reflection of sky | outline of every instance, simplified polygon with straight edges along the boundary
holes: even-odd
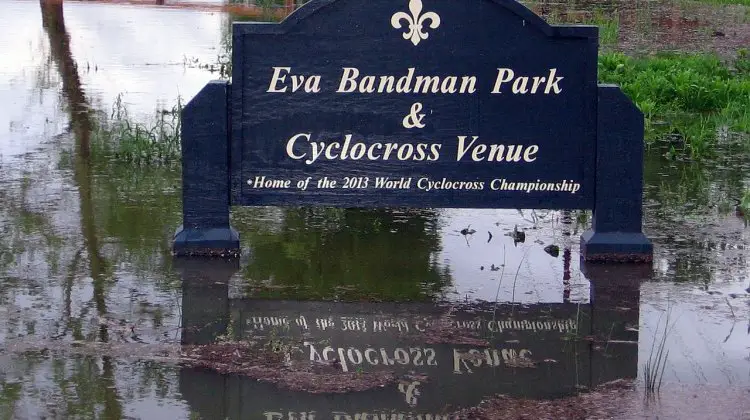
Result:
[[[742,298],[741,284],[719,284],[711,288],[717,294],[709,294],[692,284],[644,283],[641,289],[639,363],[643,366],[648,361],[654,339],[661,340],[664,335],[664,327],[669,313],[671,329],[667,335],[665,349],[669,351],[664,377],[664,383],[742,385],[750,385],[750,302],[746,296]],[[656,358],[657,341],[653,357]],[[740,297],[732,297],[736,292]]]
[[[3,28],[0,32],[0,165],[11,156],[33,151],[41,138],[46,134],[52,133],[63,127],[57,116],[59,112],[57,100],[59,94],[56,89],[43,89],[57,84],[59,80],[58,74],[54,71],[45,70],[43,63],[48,54],[48,43],[41,25],[41,16],[38,4],[30,2],[20,2],[3,0],[0,4],[0,8],[14,18],[3,20]],[[47,122],[47,118],[56,122],[52,123]]]
[[[198,59],[200,64],[213,64],[221,50],[222,28],[226,19],[222,13],[169,8],[65,2],[64,17],[74,60],[77,64],[86,96],[93,105],[107,111],[118,94],[122,94],[131,114],[152,115],[157,106],[170,109],[181,95],[184,103],[191,98],[210,80],[219,75],[184,65],[185,59]],[[45,60],[51,60],[47,35],[42,27],[40,7],[36,2],[0,0],[1,10],[14,18],[4,20],[0,40],[0,160],[34,150],[42,138],[57,135],[65,128],[66,118],[61,118],[59,86],[61,82],[55,65],[47,66]]]
[[[74,3],[66,3],[65,19],[71,38],[71,48],[82,75],[82,79],[88,94],[99,96],[106,104],[123,92],[125,102],[134,106],[140,112],[151,113],[160,100],[171,108],[179,94],[185,99],[191,98],[210,80],[218,77],[200,69],[185,67],[185,59],[198,59],[201,64],[213,64],[221,50],[221,36],[224,19],[222,13],[163,8],[120,5]]]
[[[561,216],[559,211],[536,211],[535,214],[544,218],[537,223],[538,229],[534,229],[533,219],[530,211],[524,211],[523,216],[516,210],[475,210],[446,209],[441,212],[442,230],[441,240],[442,250],[438,262],[449,267],[455,288],[449,292],[448,299],[533,303],[554,303],[563,301],[563,250],[566,245],[573,248],[571,263],[571,302],[589,302],[589,285],[578,269],[579,256],[577,238],[581,232],[567,236],[563,235],[564,225],[556,221]],[[526,233],[525,242],[514,245],[512,238],[508,235],[517,226]],[[553,244],[561,248],[558,258],[544,252],[544,247]],[[460,231],[466,228],[475,230],[475,234],[464,237]],[[496,270],[491,270],[494,263]],[[500,267],[505,262],[505,268]]]

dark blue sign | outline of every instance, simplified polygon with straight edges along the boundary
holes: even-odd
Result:
[[[594,209],[598,233],[618,232],[619,237],[584,237],[590,258],[651,260],[651,243],[640,233],[643,116],[615,87],[597,86],[598,27],[591,26],[551,26],[514,0],[321,0],[308,3],[279,24],[235,23],[233,29],[232,84],[212,83],[185,108],[183,134],[185,221],[174,246],[177,253],[202,253],[213,248],[232,253],[239,245],[227,222],[229,205],[326,205],[352,207],[404,206],[409,207]]]
[[[303,8],[278,25],[235,24],[233,44],[232,202],[241,205],[273,205],[306,204],[358,206],[573,208],[592,208],[594,203],[594,167],[596,136],[597,27],[553,28],[516,2],[436,0],[318,2]]]

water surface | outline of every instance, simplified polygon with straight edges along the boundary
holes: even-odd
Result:
[[[135,168],[92,157],[92,136],[102,113],[108,114],[119,97],[134,120],[148,121],[159,110],[172,108],[178,96],[187,101],[208,81],[222,76],[215,65],[226,52],[232,17],[215,9],[73,2],[61,6],[27,1],[0,0],[0,6],[11,17],[0,35],[0,48],[9,59],[0,62],[0,403],[1,413],[14,418],[66,417],[145,418],[268,418],[303,413],[408,413],[437,414],[472,405],[497,391],[527,397],[561,397],[615,378],[639,378],[668,317],[674,325],[665,342],[670,351],[664,380],[667,385],[750,387],[747,256],[748,231],[743,220],[733,215],[732,201],[747,185],[748,159],[742,154],[726,154],[716,163],[668,162],[657,149],[647,155],[644,197],[644,231],[655,243],[655,265],[650,270],[580,266],[579,238],[591,219],[586,212],[508,210],[369,210],[313,208],[248,208],[232,211],[233,226],[240,232],[243,255],[236,266],[205,262],[191,265],[171,259],[170,240],[181,219],[180,166]],[[282,344],[292,363],[331,362],[343,348],[347,369],[335,365],[320,375],[382,375],[390,369],[398,379],[384,387],[341,396],[289,390],[281,379],[261,381],[180,363],[183,347],[247,339],[259,345]],[[530,361],[502,358],[528,349]],[[519,322],[516,327],[498,328],[498,320]],[[513,241],[513,230],[525,232],[524,242]],[[543,250],[549,244],[560,247],[556,257]],[[455,354],[475,354],[480,356],[455,362]],[[689,3],[679,14],[693,13]],[[737,13],[737,7],[714,13]]]

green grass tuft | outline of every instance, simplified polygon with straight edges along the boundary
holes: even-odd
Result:
[[[740,201],[739,205],[741,209],[747,217],[750,217],[750,189],[746,189]]]
[[[112,111],[109,115],[100,114],[97,119],[91,142],[92,156],[97,160],[102,159],[137,165],[167,166],[179,162],[181,157],[180,140],[182,101],[178,98],[176,105],[170,110],[157,110],[155,120],[150,123],[136,122],[131,118],[125,105],[122,101],[122,96],[118,95],[113,106]]]
[[[599,42],[601,46],[613,46],[617,44],[619,39],[619,14],[615,12],[608,15],[600,9],[595,9],[591,18],[584,21],[584,23],[592,24],[598,26],[599,26]]]
[[[601,55],[599,61],[599,78],[601,82],[618,84],[644,114],[646,119],[646,141],[649,145],[661,140],[668,141],[675,155],[683,154],[691,158],[707,157],[715,153],[718,129],[724,128],[737,133],[750,134],[750,62],[747,51],[741,50],[732,64],[723,63],[717,56],[698,54],[662,54],[647,58],[632,58],[620,53],[609,53]]]
[[[659,326],[657,323],[657,330],[653,340],[648,360],[644,364],[643,368],[645,387],[647,395],[651,395],[660,390],[665,369],[669,354],[669,350],[665,348],[668,335],[672,328],[669,322],[671,311],[671,307],[666,312],[667,317],[665,323],[661,336],[657,338],[656,334],[659,334]],[[659,319],[659,325],[661,320],[661,315]]]

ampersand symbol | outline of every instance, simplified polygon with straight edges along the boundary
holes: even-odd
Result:
[[[426,114],[419,114],[423,107],[421,103],[417,102],[412,105],[410,112],[404,118],[402,123],[404,127],[408,129],[415,128],[424,128],[425,126],[422,121]]]
[[[405,395],[406,402],[412,407],[417,406],[418,398],[421,394],[418,388],[421,383],[418,381],[413,381],[410,383],[401,382],[398,387],[399,391]]]

